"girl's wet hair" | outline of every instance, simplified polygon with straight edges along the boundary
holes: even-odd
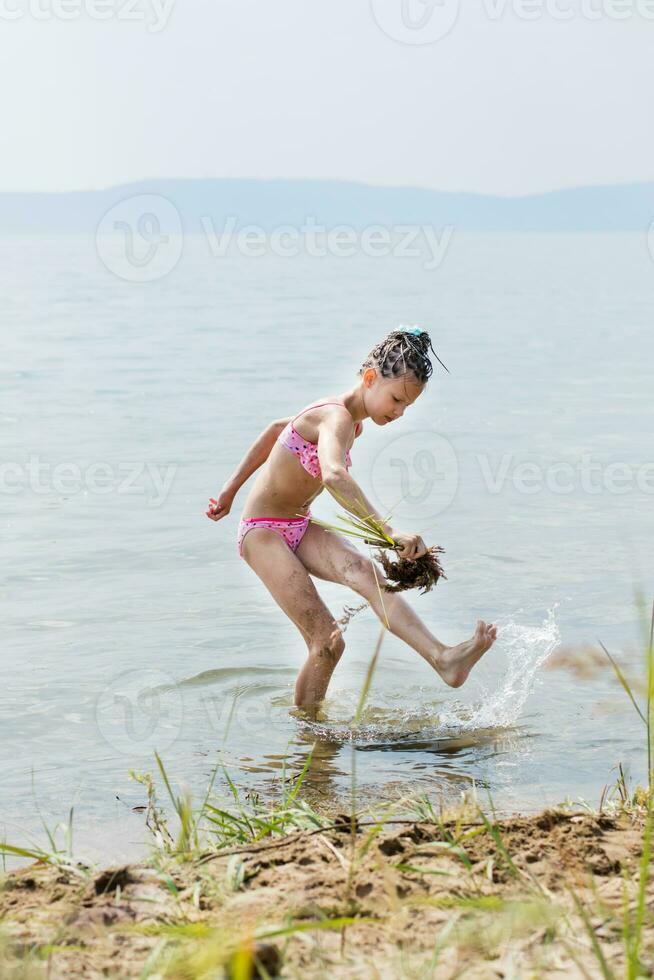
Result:
[[[429,334],[424,330],[418,333],[399,329],[392,332],[368,354],[359,371],[361,375],[368,367],[373,367],[379,371],[382,377],[392,379],[398,378],[411,372],[421,384],[426,383],[433,372],[433,367],[428,353],[430,349],[441,365],[447,369],[432,347]]]

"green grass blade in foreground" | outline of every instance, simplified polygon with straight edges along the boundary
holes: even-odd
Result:
[[[204,817],[209,798],[213,788],[218,769],[218,763],[215,764],[210,781],[207,787],[200,809],[198,821]]]
[[[301,771],[295,779],[293,787],[284,800],[284,804],[287,809],[292,805],[296,798],[303,783],[312,761],[313,755],[313,748],[308,754],[306,761]]]
[[[385,623],[384,624],[385,628],[390,631],[390,625],[387,612],[383,594],[379,581],[376,566],[374,561],[371,561],[371,564],[375,578],[376,585],[380,601],[384,614]]]
[[[243,805],[241,802],[238,790],[230,776],[224,763],[222,767],[224,775],[234,799],[238,807],[240,813],[248,829],[248,831],[252,840],[256,839],[256,833],[252,825],[252,814],[247,814]]]
[[[648,764],[646,802],[646,814],[639,872],[639,878],[635,914],[633,922],[627,896],[624,899],[625,903],[623,917],[623,938],[625,943],[627,960],[627,979],[632,980],[644,975],[643,965],[640,961],[647,900],[647,886],[649,881],[652,856],[652,840],[654,816],[654,781],[652,771],[652,708],[654,687],[654,602],[653,600],[646,654],[647,684],[647,716],[645,717],[637,703],[630,686],[624,675],[604,645],[600,643],[624,689],[641,719],[645,722],[647,734],[647,756]],[[591,927],[586,915],[584,920],[590,932]],[[594,951],[597,940],[593,933],[590,940],[594,942]],[[603,976],[608,976],[602,963]]]
[[[190,796],[187,792],[184,796],[176,796],[173,791],[164,766],[159,754],[155,751],[155,759],[176,812],[180,821],[180,831],[176,847],[177,852],[188,853],[198,844],[197,835],[197,823],[194,817]]]
[[[156,750],[155,751],[155,758],[165,785],[174,807],[177,812],[178,806],[178,799],[173,792],[171,785],[161,759]]]
[[[140,972],[138,980],[146,980],[155,973],[160,974],[161,967],[163,966],[162,961],[164,954],[167,950],[169,943],[168,938],[163,938],[154,948],[148,956]]]
[[[30,849],[4,843],[0,843],[0,851],[5,854],[8,854],[30,858],[34,860],[52,864],[55,863],[54,856],[38,848]]]
[[[652,839],[654,816],[654,801],[650,783],[650,791],[647,796],[647,809],[639,871],[639,878],[635,919],[633,930],[629,930],[627,953],[628,953],[628,975],[629,980],[646,975],[643,965],[640,961],[647,899],[647,887],[651,871],[652,849]]]
[[[32,766],[31,771],[31,790],[32,798],[40,820],[49,842],[52,855],[60,855],[61,851],[56,842],[56,836],[57,828],[62,825],[56,825],[53,832],[50,831],[44,819],[35,794],[34,777],[34,769]],[[70,818],[72,821],[72,810]]]
[[[615,980],[615,975],[607,963],[604,953],[598,940],[587,910],[579,898],[574,891],[569,891],[583,923],[590,940],[592,949],[601,971],[604,980]]]
[[[300,922],[284,927],[262,931],[257,933],[257,939],[266,939],[316,930],[326,930],[339,929],[351,925],[378,921],[374,916],[362,916],[360,917],[342,917],[334,919],[328,919],[305,922]]]
[[[354,718],[354,726],[358,725],[365,706],[378,660],[382,641],[387,627],[382,625],[373,655],[367,669],[366,674]]]
[[[455,872],[450,872],[442,870],[425,868],[421,868],[415,865],[401,862],[395,865],[394,864],[395,869],[404,872],[410,872],[422,875],[431,875],[449,877],[455,876]]]
[[[482,809],[479,807],[479,814],[484,825],[494,842],[497,850],[503,858],[512,876],[516,878],[520,876],[520,871],[511,858],[505,845],[498,827],[494,822],[489,821]]]
[[[348,872],[346,882],[346,895],[350,895],[355,867],[357,816],[357,778],[356,774],[357,754],[352,752],[351,773],[350,816],[350,855]],[[372,682],[378,659],[386,626],[382,625],[372,657],[367,669],[366,674],[353,721],[353,729],[357,727],[361,718]]]
[[[636,700],[628,681],[620,667],[600,639],[599,643],[610,662],[617,677],[621,685],[630,699],[635,709],[643,722],[647,725],[647,720]]]
[[[6,840],[0,843],[0,853],[3,857],[3,866],[7,855],[30,858],[36,861],[67,869],[72,873],[83,878],[87,877],[92,870],[91,866],[83,863],[76,864],[73,859],[73,821],[74,807],[70,807],[67,823],[59,822],[51,831],[44,819],[35,794],[34,783],[34,768],[31,772],[31,788],[33,800],[49,844],[49,851],[37,844],[26,847],[8,844]],[[64,848],[60,847],[57,842],[57,833],[60,829],[64,835]]]
[[[458,923],[460,917],[460,913],[454,915],[445,925],[439,934],[432,954],[428,968],[429,972],[427,976],[428,980],[434,980],[436,968],[442,952],[446,946],[450,935]]]

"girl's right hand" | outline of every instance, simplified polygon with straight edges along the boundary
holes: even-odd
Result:
[[[428,550],[423,540],[419,535],[399,532],[393,532],[391,536],[398,546],[397,553],[399,557],[413,560],[426,554]]]
[[[222,491],[219,495],[219,499],[209,498],[209,505],[208,510],[204,513],[212,520],[217,521],[226,516],[230,511],[235,496],[227,491]]]

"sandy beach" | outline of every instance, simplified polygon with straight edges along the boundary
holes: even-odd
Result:
[[[3,978],[204,977],[373,978],[422,977],[607,977],[652,975],[654,881],[640,891],[646,810],[639,807],[607,813],[560,809],[497,821],[465,811],[441,821],[363,823],[353,829],[351,819],[341,815],[328,826],[221,851],[204,851],[183,857],[171,855],[103,871],[35,863],[5,875],[0,893],[1,971]],[[635,952],[624,923],[644,914],[645,920]],[[629,972],[626,960],[640,961],[639,972]]]

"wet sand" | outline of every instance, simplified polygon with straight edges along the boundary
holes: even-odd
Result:
[[[411,822],[353,828],[345,817],[334,828],[309,831],[221,852],[203,852],[181,862],[168,857],[79,876],[69,869],[35,863],[5,875],[0,892],[0,973],[3,978],[204,977],[247,977],[249,951],[253,950],[264,968],[253,975],[296,978],[497,977],[601,977],[597,947],[611,972],[624,976],[625,948],[622,936],[625,902],[634,915],[645,813],[592,814],[585,811],[550,810],[534,816],[507,818],[491,825],[468,813],[440,824]],[[654,967],[654,881],[646,889],[641,961],[646,970]]]

